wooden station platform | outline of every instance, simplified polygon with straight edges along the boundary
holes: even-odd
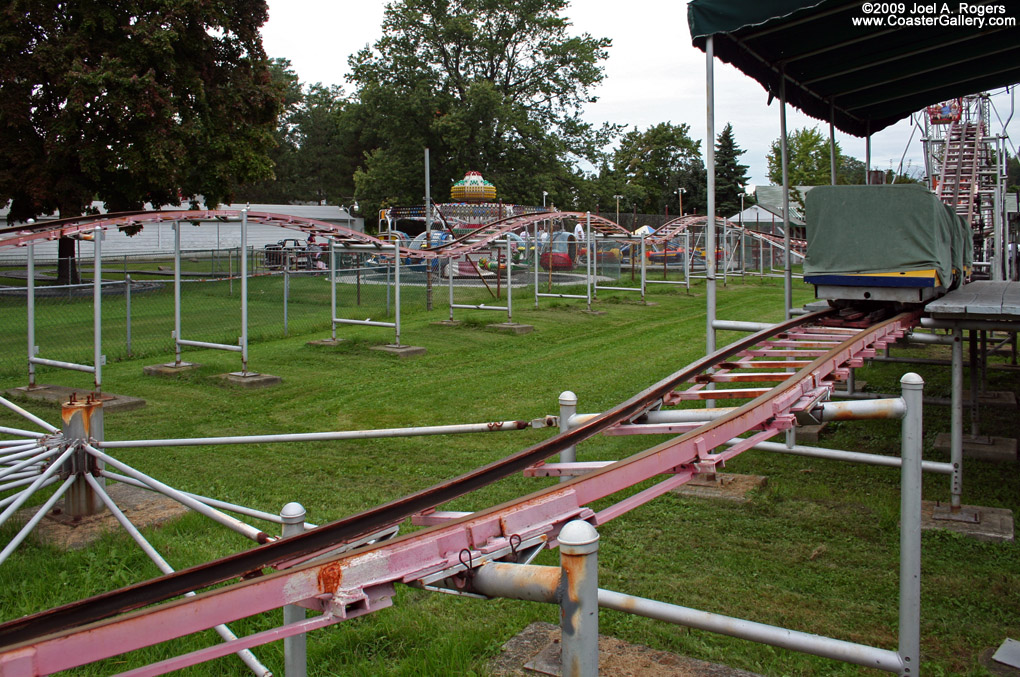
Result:
[[[969,320],[992,321],[1020,321],[1020,282],[975,281],[948,293],[943,297],[933,300],[926,305],[927,312],[934,318],[965,322]]]

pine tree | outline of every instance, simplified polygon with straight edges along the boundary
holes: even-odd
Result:
[[[732,126],[728,122],[717,138],[715,159],[716,181],[716,214],[725,218],[737,213],[741,210],[741,201],[740,197],[748,183],[747,166],[739,163],[739,159],[746,151],[739,148],[734,141]]]

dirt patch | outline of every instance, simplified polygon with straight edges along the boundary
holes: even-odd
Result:
[[[600,635],[599,640],[599,673],[621,677],[758,677],[752,673],[702,661]],[[502,653],[491,661],[488,666],[489,674],[495,677],[533,677],[539,674],[560,676],[560,629],[556,625],[538,622],[530,625],[503,646]]]
[[[63,550],[71,550],[84,548],[107,532],[123,530],[113,515],[106,509],[96,515],[80,518],[76,521],[63,513],[63,501],[59,501],[34,529],[33,536],[40,542],[52,545]],[[156,526],[177,518],[189,511],[187,507],[158,493],[120,483],[112,483],[106,487],[108,493],[129,520],[139,529],[151,526]],[[39,508],[26,508],[18,512],[16,518],[23,523],[28,521]]]

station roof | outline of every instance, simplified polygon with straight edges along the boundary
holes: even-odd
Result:
[[[957,13],[960,3],[952,2],[946,14],[938,14],[945,3],[918,3],[908,0],[902,3],[908,13],[916,5],[928,4],[929,14],[901,14],[898,19],[937,22],[933,25],[891,25],[888,14],[865,14],[863,7],[901,3],[863,3],[859,0],[692,0],[688,5],[688,20],[694,45],[704,50],[707,36],[713,36],[714,55],[758,81],[772,95],[778,97],[781,72],[785,71],[787,101],[802,111],[821,120],[829,120],[831,104],[836,128],[859,137],[878,131],[931,104],[1020,82],[1020,27],[989,27],[989,19],[999,17],[1015,21],[1009,3],[968,2],[974,14]],[[855,26],[855,19],[882,18],[885,25]]]

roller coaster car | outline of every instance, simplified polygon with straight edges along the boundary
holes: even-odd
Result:
[[[804,267],[804,280],[815,286],[816,297],[833,301],[872,301],[913,304],[924,303],[957,287],[969,277],[972,260],[972,243],[969,225],[921,185],[882,185],[878,186],[824,186],[813,189],[806,198],[807,252]]]
[[[550,248],[539,255],[539,263],[543,270],[569,270],[573,269],[578,250],[577,242],[573,235],[564,231],[553,232]]]

